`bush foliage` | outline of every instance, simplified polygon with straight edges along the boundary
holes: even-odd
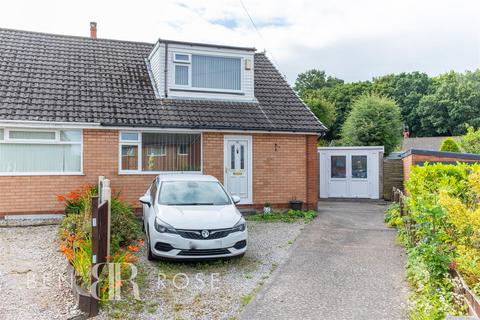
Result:
[[[455,267],[462,275],[472,290],[479,296],[480,292],[480,166],[463,164],[451,165],[435,164],[422,167],[413,167],[406,188],[408,195],[406,201],[407,215],[400,217],[397,204],[388,209],[385,217],[388,225],[397,227],[399,241],[406,247],[408,256],[407,271],[407,278],[413,289],[411,319],[443,319],[447,314],[458,315],[465,311],[464,301],[453,293],[451,280],[448,272],[450,267]]]
[[[341,131],[342,141],[343,145],[358,146],[384,146],[387,155],[393,151],[401,141],[401,134],[403,126],[401,118],[400,109],[395,101],[389,98],[384,97],[372,94],[373,95],[365,95],[359,98],[354,102],[353,107],[344,124]]]
[[[461,152],[461,150],[459,146],[456,141],[452,138],[451,139],[450,137],[443,140],[440,149],[440,151],[451,152]]]
[[[467,153],[480,154],[480,129],[476,130],[472,127],[468,127],[467,129],[467,133],[463,136],[461,138],[459,142],[459,144],[462,150]]]
[[[303,219],[305,223],[307,223],[314,219],[318,215],[317,212],[312,210],[308,211],[290,210],[285,213],[274,212],[268,213],[263,213],[247,216],[246,215],[246,220],[251,221],[275,222],[282,221],[282,222],[291,223]]]

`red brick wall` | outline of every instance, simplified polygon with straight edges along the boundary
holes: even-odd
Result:
[[[311,136],[280,134],[246,134],[252,136],[253,152],[253,200],[255,208],[261,208],[266,201],[273,207],[284,208],[288,206],[288,202],[294,198],[304,201],[309,208],[316,209],[318,200],[318,169],[317,136]],[[204,155],[203,162],[204,173],[214,176],[223,182],[224,174],[224,151],[223,147],[224,133],[208,133],[203,134]],[[310,173],[307,180],[307,172]]]
[[[138,207],[138,197],[142,195],[156,175],[151,174],[118,175],[118,130],[96,130],[84,130],[84,176],[0,176],[0,215],[11,214],[62,212],[63,206],[56,201],[56,195],[63,194],[76,189],[86,183],[95,184],[100,174],[109,178],[114,192],[120,192],[124,199]],[[265,201],[276,207],[284,207],[288,205],[288,201],[295,197],[306,202],[309,208],[316,208],[318,193],[318,162],[316,148],[316,136],[279,134],[250,134],[253,138],[253,199],[256,207],[261,207]],[[223,182],[224,163],[223,133],[203,133],[203,173],[213,175]]]

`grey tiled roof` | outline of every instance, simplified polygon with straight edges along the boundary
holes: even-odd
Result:
[[[417,137],[407,138],[403,140],[402,151],[407,151],[410,149],[421,149],[426,150],[439,151],[442,143],[445,139],[450,137],[444,136],[438,137]],[[451,136],[454,140],[458,141],[460,137],[456,136]]]
[[[260,53],[255,54],[255,93],[258,103],[199,100],[157,99],[150,81],[145,61],[154,44],[145,43],[75,37],[5,29],[0,29],[0,120],[15,120],[99,123],[106,126],[135,126],[150,127],[281,131],[320,132],[326,128],[310,113],[265,55]]]

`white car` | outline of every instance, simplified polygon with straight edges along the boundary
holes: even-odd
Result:
[[[143,218],[146,235],[149,260],[160,259],[206,259],[243,256],[247,249],[247,230],[245,220],[235,205],[241,199],[237,196],[230,196],[218,180],[212,176],[196,174],[163,174],[156,177],[149,189],[139,200],[143,205]]]

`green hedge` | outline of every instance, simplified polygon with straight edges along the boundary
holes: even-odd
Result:
[[[412,288],[410,319],[444,319],[447,314],[456,315],[464,314],[466,307],[462,299],[452,292],[452,282],[449,276],[449,267],[454,265],[470,279],[470,285],[475,289],[480,273],[480,262],[475,269],[464,264],[466,254],[480,260],[480,254],[478,238],[478,231],[469,231],[462,223],[467,225],[471,222],[465,217],[475,217],[475,211],[480,215],[477,205],[480,194],[473,191],[480,180],[480,167],[476,165],[459,164],[455,165],[428,164],[423,167],[417,166],[413,167],[406,185],[406,208],[409,213],[401,218],[398,204],[394,204],[385,212],[385,219],[388,225],[398,229],[397,239],[407,249],[407,279]]]

